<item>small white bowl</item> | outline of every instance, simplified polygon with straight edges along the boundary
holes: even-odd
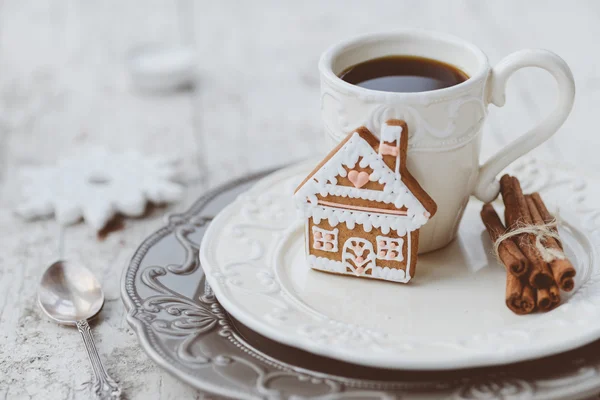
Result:
[[[132,84],[135,88],[145,91],[162,92],[173,91],[194,86],[197,78],[196,61],[196,57],[193,48],[186,46],[173,46],[149,44],[132,49],[128,57],[127,63]]]

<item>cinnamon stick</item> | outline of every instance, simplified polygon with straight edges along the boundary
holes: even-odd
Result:
[[[567,258],[561,259],[558,258],[551,261],[549,264],[551,270],[555,281],[560,289],[567,291],[571,291],[574,287],[574,278],[576,271],[572,264]],[[542,226],[550,215],[550,223],[553,219],[552,217],[548,212],[541,198],[538,193],[534,193],[525,197],[534,224]],[[562,248],[557,240],[551,237],[544,238],[543,246],[556,250],[562,251]],[[546,215],[546,219],[542,214]]]
[[[519,182],[517,178],[505,175],[500,179],[502,196],[505,204],[505,218],[508,229],[513,230],[523,226],[532,225],[533,222]],[[529,278],[530,285],[537,289],[546,289],[555,282],[552,272],[535,246],[535,235],[528,233],[523,233],[516,236],[516,241],[522,252],[529,260],[531,264]]]
[[[530,195],[539,213],[542,218],[544,224],[550,223],[550,222],[554,221],[554,217],[550,213],[547,208],[539,193],[535,192]],[[556,227],[552,228],[557,231]]]
[[[555,218],[548,210],[538,191],[531,194],[531,195],[535,203],[536,203],[536,207],[539,211],[545,224],[552,222]],[[558,233],[557,227],[553,227],[552,230],[557,233]],[[563,248],[562,242],[558,242],[559,246]]]
[[[528,284],[526,280],[522,280],[507,271],[506,290],[505,299],[506,297],[506,306],[515,313],[521,315],[528,314],[534,311],[536,305],[535,290]]]
[[[548,289],[549,291],[550,300],[552,304],[551,308],[554,308],[560,304],[561,300],[560,291],[557,285],[553,285]]]
[[[537,289],[537,306],[541,311],[546,312],[558,306],[561,300],[560,293],[559,289],[557,285],[553,284],[549,288],[545,289]]]
[[[547,311],[551,309],[552,305],[552,303],[550,297],[549,289],[537,289],[537,307],[542,311]]]
[[[522,276],[529,271],[529,261],[514,242],[509,238],[501,242],[498,248],[498,255],[500,259],[505,266],[508,272],[518,277]],[[493,206],[488,203],[483,206],[480,215],[492,242],[495,243],[501,235],[505,233],[506,229],[500,219]]]
[[[513,228],[520,223],[520,216],[518,213],[518,205],[516,200],[516,196],[514,190],[511,176],[506,174],[501,177],[500,181],[501,189],[501,193],[505,207],[505,220],[508,230]]]

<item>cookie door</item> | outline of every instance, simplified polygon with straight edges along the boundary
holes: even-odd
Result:
[[[351,273],[357,276],[366,275],[372,275],[372,270],[375,264],[375,255],[372,243],[365,239],[350,237],[344,244],[342,252],[342,259],[346,268],[346,273]]]

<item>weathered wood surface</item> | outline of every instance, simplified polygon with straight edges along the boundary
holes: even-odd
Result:
[[[600,136],[595,131],[595,107],[600,97],[597,42],[600,32],[600,4],[592,0],[575,2],[514,0],[501,2],[461,1],[306,1],[216,2],[151,0],[123,2],[114,0],[98,2],[71,1],[2,0],[0,10],[0,398],[85,399],[90,395],[85,385],[90,379],[89,364],[76,331],[50,323],[36,306],[36,287],[42,271],[56,257],[58,230],[53,221],[22,222],[11,211],[20,201],[18,172],[21,167],[52,162],[89,144],[101,144],[113,149],[137,148],[146,153],[177,153],[183,158],[182,175],[189,188],[185,202],[154,212],[148,219],[127,221],[125,229],[100,242],[83,224],[65,230],[65,250],[69,257],[86,263],[101,279],[108,301],[94,331],[100,353],[112,375],[119,380],[128,399],[177,399],[203,396],[156,367],[143,353],[125,321],[124,308],[118,295],[121,273],[139,242],[160,225],[165,213],[183,209],[208,188],[240,175],[308,156],[320,150],[318,55],[331,43],[356,34],[411,26],[449,32],[469,39],[485,50],[493,64],[512,51],[527,47],[550,48],[565,58],[572,68],[579,88],[573,115],[557,135],[535,153],[541,157],[548,157],[592,171],[600,168],[600,159],[595,154],[600,145]],[[130,49],[147,42],[192,44],[198,51],[201,82],[196,91],[163,96],[143,95],[131,90],[124,63]],[[489,157],[502,144],[508,143],[552,108],[555,87],[550,77],[537,70],[520,72],[509,82],[507,106],[499,112],[493,108],[483,144],[483,158]]]

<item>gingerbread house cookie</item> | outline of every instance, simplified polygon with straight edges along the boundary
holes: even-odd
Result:
[[[389,120],[382,127],[379,139],[365,127],[358,128],[334,149],[305,179],[296,190],[294,198],[305,220],[306,251],[309,265],[314,269],[334,273],[406,283],[414,276],[417,259],[419,230],[436,213],[437,205],[407,170],[406,161],[408,142],[408,128],[403,120]]]

